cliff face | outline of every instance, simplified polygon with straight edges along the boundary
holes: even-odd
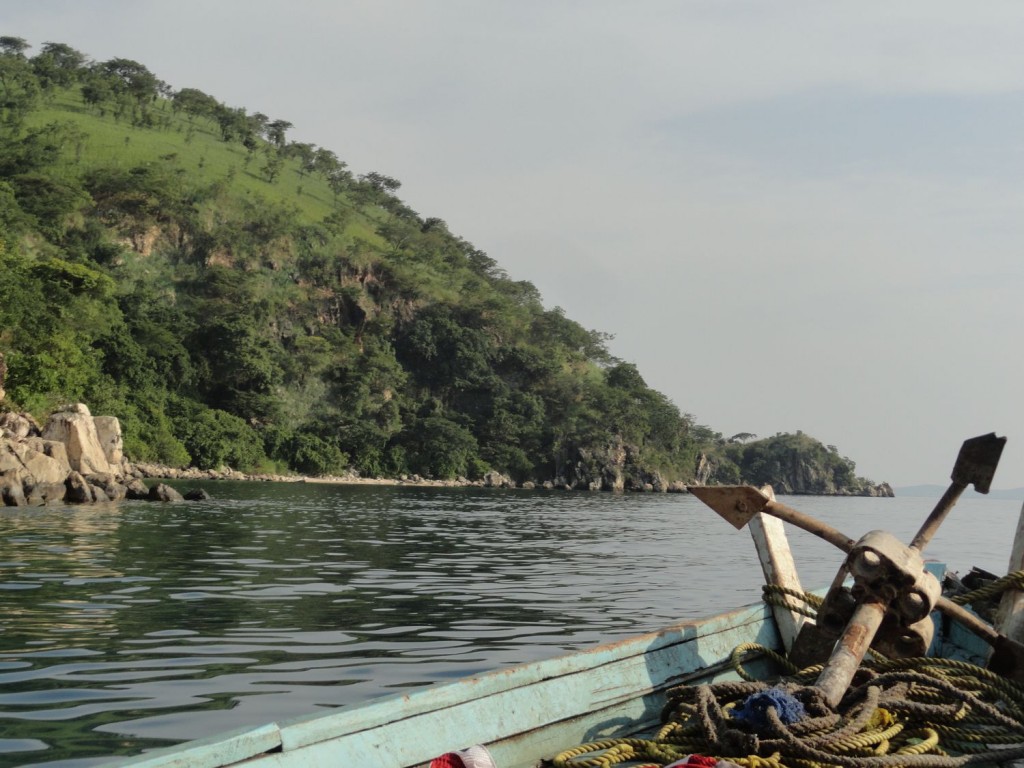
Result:
[[[563,449],[556,458],[556,476],[553,486],[569,489],[615,491],[684,491],[683,484],[669,484],[660,472],[645,465],[640,450],[637,446],[615,440],[602,447],[575,447]]]

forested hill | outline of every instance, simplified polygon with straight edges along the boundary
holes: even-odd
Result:
[[[724,439],[647,386],[635,366],[609,355],[606,334],[583,328],[557,308],[547,308],[530,282],[512,280],[496,262],[435,218],[422,218],[398,197],[400,182],[377,172],[354,173],[333,150],[289,140],[287,119],[231,106],[193,87],[174,89],[139,62],[123,59],[96,62],[64,43],[43,43],[36,52],[20,37],[0,37],[0,385],[6,392],[3,409],[44,414],[65,401],[86,401],[94,413],[116,414],[123,424],[126,454],[136,461],[336,474],[350,469],[373,476],[478,477],[492,469],[516,479],[580,487],[665,487],[672,482],[761,481],[810,461],[806,492],[865,492],[870,484],[854,475],[853,462],[803,435],[782,435],[766,440]]]

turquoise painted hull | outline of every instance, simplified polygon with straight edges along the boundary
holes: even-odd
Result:
[[[684,623],[583,652],[503,670],[402,695],[383,698],[351,710],[271,724],[145,754],[110,765],[155,768],[215,768],[242,764],[256,768],[362,768],[409,768],[426,765],[433,757],[475,744],[486,744],[500,768],[532,768],[539,760],[579,744],[607,737],[642,733],[657,725],[665,689],[682,683],[705,682],[735,677],[728,659],[738,644],[754,642],[777,651],[782,645],[769,609],[761,605],[743,608],[708,619]]]

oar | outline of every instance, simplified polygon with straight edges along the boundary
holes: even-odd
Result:
[[[737,528],[742,528],[759,512],[770,514],[818,536],[849,553],[857,543],[836,529],[767,497],[756,489],[748,486],[714,487],[689,487],[692,493]],[[877,632],[892,600],[876,594],[868,594],[858,605],[816,683],[832,706],[836,705],[844,694]],[[909,548],[916,556],[930,540],[967,485],[973,484],[980,493],[987,493],[1006,440],[991,433],[964,441],[951,475],[952,483],[916,535]],[[1003,656],[1001,667],[1007,662],[1014,666],[1024,660],[1024,646],[1000,635],[964,609],[941,597],[936,606],[945,613],[960,621],[994,647],[996,653]]]

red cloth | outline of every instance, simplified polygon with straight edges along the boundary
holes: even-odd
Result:
[[[671,763],[665,768],[713,768],[723,762],[713,757],[696,754],[692,754],[684,758]],[[732,766],[739,767],[732,763],[725,763],[726,766]]]
[[[465,765],[459,756],[455,753],[447,753],[432,760],[430,764],[429,768],[465,768]]]

